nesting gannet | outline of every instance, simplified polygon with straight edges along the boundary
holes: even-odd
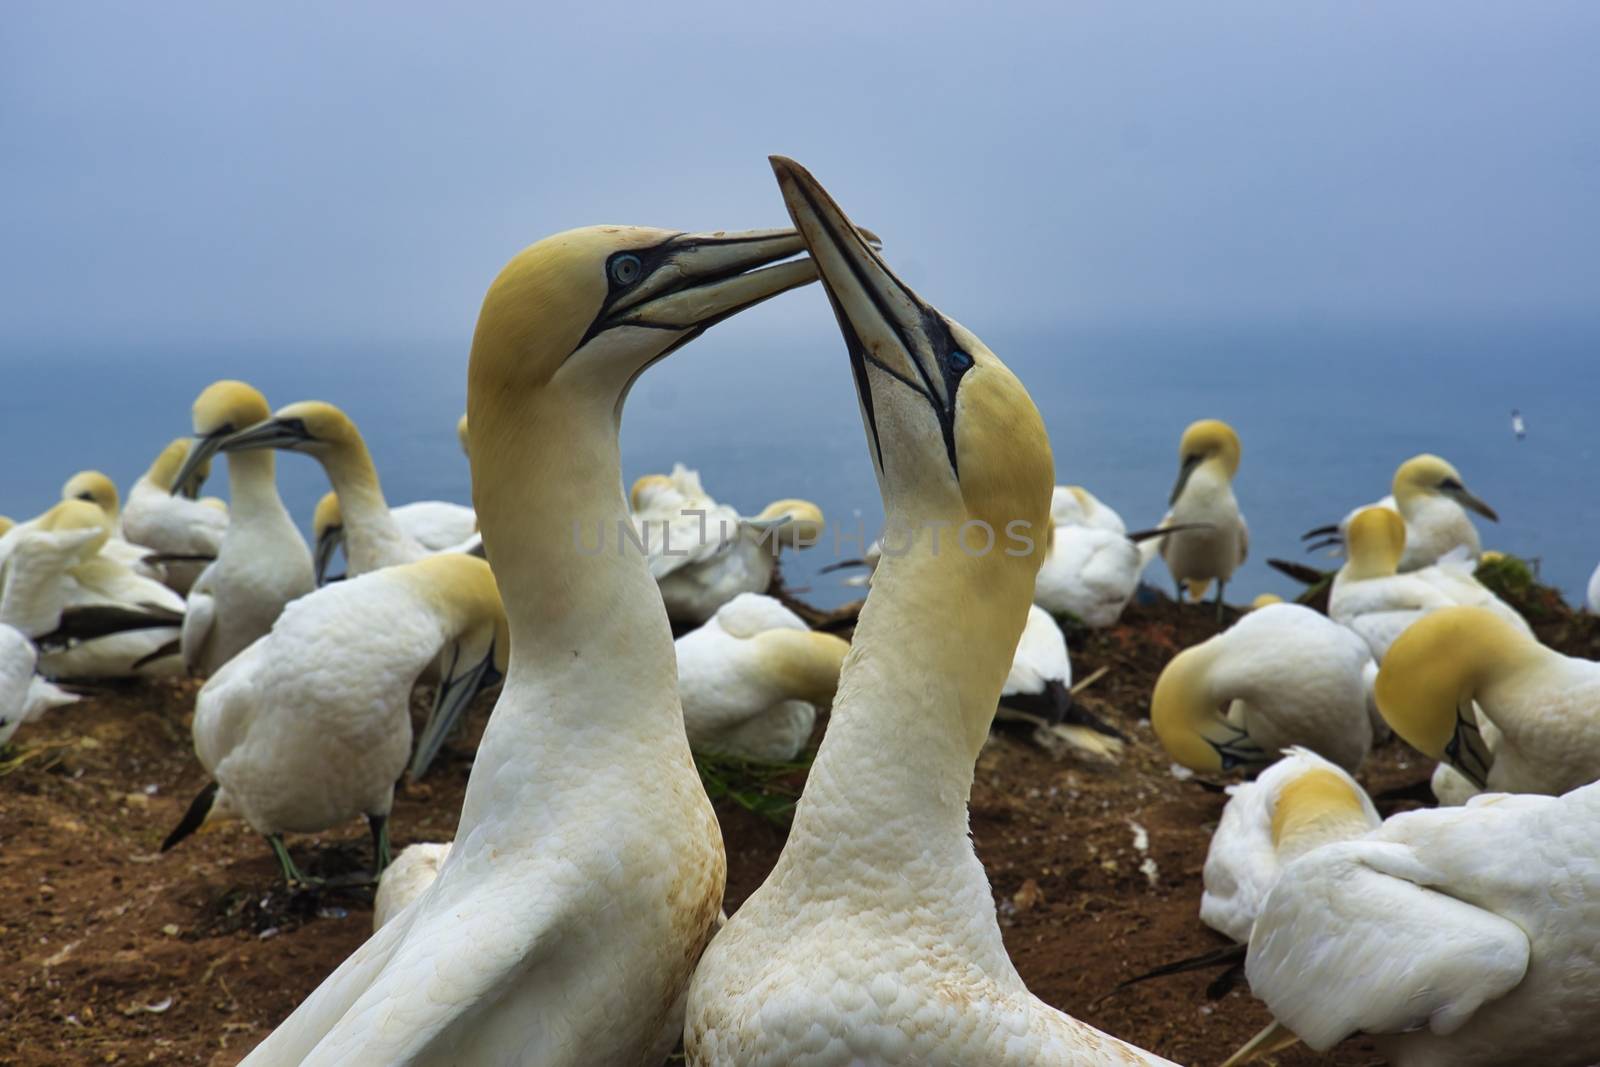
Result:
[[[276,483],[274,455],[269,451],[241,451],[228,455],[231,517],[215,560],[191,587],[182,634],[184,664],[193,673],[207,676],[268,632],[286,604],[314,589],[311,554],[279,496]],[[243,381],[221,380],[204,389],[192,407],[196,441],[176,479],[181,485],[193,468],[207,462],[224,440],[239,429],[256,424],[271,414],[264,396]]]
[[[995,720],[1025,723],[1048,731],[1048,737],[1036,732],[1033,738],[1048,747],[1065,746],[1095,760],[1116,760],[1126,736],[1072,700],[1072,669],[1065,637],[1051,614],[1032,604],[999,700]]]
[[[1600,1005],[1600,852],[1593,829],[1600,817],[1599,783],[1554,797],[1495,794],[1475,798],[1464,807],[1403,813],[1357,840],[1326,845],[1285,866],[1253,925],[1247,960],[1249,985],[1281,1024],[1319,1052],[1358,1032],[1370,1036],[1384,1060],[1398,1067],[1498,1067],[1505,1064],[1580,1067],[1600,1061],[1600,1029],[1593,1025]]]
[[[37,659],[37,650],[25,634],[9,625],[0,624],[0,746],[4,746],[24,722],[31,718],[30,703]]]
[[[1029,993],[1005,952],[988,881],[968,835],[968,803],[975,766],[1023,628],[1044,546],[1039,535],[1026,548],[1006,536],[1045,529],[1053,479],[1051,454],[1041,419],[1021,384],[976,337],[920,300],[889,271],[813,178],[790,160],[773,160],[789,209],[817,261],[847,344],[889,530],[907,551],[884,553],[860,620],[831,718],[776,868],[713,939],[691,985],[684,1048],[689,1064],[806,1067],[858,1064],[1119,1064],[1164,1062],[1049,1007]],[[938,551],[933,537],[965,528],[977,547],[984,527],[995,535],[989,551]]]
[[[1240,943],[1247,942],[1260,905],[1277,881],[1284,866],[1313,849],[1332,842],[1356,838],[1378,827],[1382,821],[1368,794],[1342,768],[1297,745],[1253,781],[1228,786],[1229,799],[1210,842],[1203,871],[1204,888],[1199,917],[1208,926]]]
[[[1376,661],[1382,662],[1390,646],[1405,629],[1428,612],[1455,605],[1476,605],[1489,609],[1525,631],[1528,626],[1518,613],[1473,577],[1473,565],[1464,554],[1408,573],[1397,573],[1397,565],[1404,552],[1405,525],[1397,511],[1375,507],[1361,510],[1351,521],[1347,540],[1348,559],[1331,584],[1328,616],[1356,632],[1366,643]]]
[[[451,849],[451,843],[415,843],[402,850],[382,872],[373,905],[373,930],[377,931],[398,915],[433,883]]]
[[[494,579],[484,561],[458,554],[442,554],[328,586],[288,604],[267,635],[225,664],[197,695],[193,729],[196,754],[213,779],[163,845],[164,852],[211,817],[238,816],[267,838],[290,883],[305,881],[282,842],[284,832],[314,833],[365,815],[372,828],[379,871],[388,863],[387,824],[395,784],[411,755],[410,695],[420,673],[442,653],[446,668],[433,709],[417,747],[419,756],[431,753],[476,693],[501,677],[509,642]]]
[[[811,631],[802,620],[773,597],[744,592],[720,607],[710,621],[675,641],[679,690],[690,747],[697,752],[713,752],[776,763],[794,758],[810,737],[818,705],[831,704],[848,643],[834,635]]]
[[[114,483],[102,471],[86,470],[73,475],[62,487],[61,500],[77,499],[96,504],[106,513],[111,532],[99,553],[120,563],[144,576],[159,580],[164,579],[164,572],[159,565],[147,562],[147,557],[151,554],[148,548],[134,544],[121,536],[120,496]]]
[[[166,586],[98,553],[110,536],[109,518],[101,507],[86,501],[71,499],[59,503],[34,520],[16,526],[0,539],[0,559],[4,559],[4,593],[0,600],[0,619],[35,639],[56,631],[64,611],[94,608],[144,617],[148,624],[122,633],[113,627],[103,637],[85,633],[75,639],[40,651],[38,670],[50,678],[104,678],[170,674],[181,670],[177,642],[185,601]]]
[[[806,548],[816,543],[825,527],[821,510],[809,501],[790,499],[774,501],[755,516],[743,516],[728,505],[718,503],[703,489],[698,472],[676,463],[670,475],[645,475],[636,481],[630,493],[637,542],[658,581],[670,619],[681,624],[701,624],[741,592],[764,593],[768,587],[781,548]],[[593,532],[579,531],[593,540]]]
[[[1528,634],[1483,608],[1443,608],[1414,623],[1391,647],[1377,678],[1378,706],[1397,734],[1418,750],[1449,765],[1482,790],[1558,795],[1600,778],[1600,663],[1564,655],[1542,645]]]
[[[1170,498],[1171,509],[1158,526],[1192,525],[1196,527],[1148,541],[1146,558],[1159,551],[1177,584],[1180,602],[1186,586],[1195,599],[1202,595],[1207,584],[1217,582],[1216,600],[1220,612],[1225,586],[1235,569],[1244,562],[1248,549],[1248,529],[1233,493],[1232,482],[1240,464],[1241,448],[1238,436],[1227,423],[1208,418],[1192,423],[1180,438],[1180,471]]]
[[[1373,734],[1367,703],[1366,667],[1371,657],[1361,639],[1316,611],[1299,605],[1277,604],[1247,613],[1225,632],[1177,654],[1162,671],[1151,699],[1151,723],[1164,748],[1175,760],[1196,771],[1213,772],[1272,762],[1282,750],[1298,744],[1353,772],[1370,751]]]
[[[1081,486],[1056,486],[1052,493],[1051,516],[1058,526],[1085,526],[1120,534],[1126,533],[1126,525],[1118,513]]]
[[[807,259],[757,269],[802,250],[793,231],[693,235],[608,225],[545,238],[513,259],[488,290],[473,343],[468,388],[474,496],[484,541],[507,606],[513,640],[510,674],[476,755],[454,844],[433,885],[345,961],[247,1060],[248,1064],[441,1063],[571,1065],[662,1062],[682,1033],[681,995],[719,911],[725,870],[718,826],[693,764],[676,690],[674,647],[659,593],[642,554],[618,549],[631,521],[621,481],[617,417],[629,386],[647,366],[743,308],[816,278]],[[574,523],[608,531],[605,552],[574,537]]]
[[[1481,553],[1480,537],[1467,511],[1472,511],[1497,523],[1497,512],[1465,488],[1461,475],[1449,462],[1433,454],[1420,454],[1401,463],[1393,478],[1391,495],[1367,507],[1381,507],[1397,512],[1405,522],[1406,547],[1397,567],[1400,572],[1409,572],[1435,563],[1452,553],[1464,550],[1472,561],[1477,561]],[[1314,549],[1347,543],[1350,524],[1363,508],[1356,508],[1335,526],[1318,527],[1301,536],[1303,540],[1323,539],[1309,546]]]
[[[209,463],[203,462],[193,469],[186,484],[176,485],[176,477],[193,443],[191,438],[176,438],[165,447],[131,489],[121,516],[122,535],[129,541],[146,547],[163,559],[161,564],[165,582],[178,593],[186,594],[203,569],[215,558],[228,522],[227,510],[213,501],[194,500],[209,471]]]
[[[1053,518],[1048,535],[1050,549],[1040,570],[1034,601],[1054,616],[1070,616],[1095,629],[1115,625],[1138,587],[1139,579],[1148,561],[1138,542],[1155,537],[1171,537],[1177,534],[1164,534],[1159,530],[1141,531],[1130,535],[1101,526],[1065,523]]]
[[[303,401],[283,407],[266,420],[238,431],[221,442],[220,448],[224,453],[269,448],[303,452],[320,461],[338,498],[349,576],[353,577],[383,567],[420,559],[432,550],[404,529],[385,501],[373,461],[354,422],[336,406],[320,401]],[[471,509],[455,505],[442,506],[460,509],[459,521],[471,534]]]

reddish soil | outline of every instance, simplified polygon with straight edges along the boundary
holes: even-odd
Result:
[[[0,770],[0,1063],[26,1065],[77,1063],[233,1064],[368,935],[371,892],[353,889],[288,894],[265,843],[238,823],[201,833],[163,856],[157,846],[205,780],[190,751],[188,726],[194,683],[143,684],[98,695],[21,731]],[[1130,609],[1122,626],[1071,636],[1077,677],[1110,668],[1080,699],[1134,739],[1119,767],[1097,767],[1052,758],[1027,741],[998,735],[980,759],[972,809],[972,834],[992,880],[1008,947],[1034,992],[1077,1017],[1185,1064],[1218,1063],[1268,1021],[1243,985],[1214,1002],[1204,992],[1213,975],[1183,975],[1101,999],[1119,980],[1221,943],[1196,917],[1202,860],[1224,798],[1198,783],[1174,777],[1147,724],[1148,699],[1155,677],[1171,653],[1216,632],[1211,609],[1161,606]],[[425,785],[403,787],[392,820],[396,844],[451,838],[470,766],[470,745],[447,750]],[[719,803],[729,855],[728,909],[732,911],[763,879],[781,848],[783,831],[770,821],[725,801]],[[345,874],[371,863],[366,825],[358,821],[335,832],[290,840],[297,860],[313,874]],[[1361,778],[1374,791],[1422,781],[1430,767],[1398,742],[1376,752]],[[1323,1056],[1296,1049],[1276,1057],[1280,1064],[1370,1064],[1378,1057],[1358,1040]],[[474,745],[489,711],[484,701],[469,721]],[[1147,853],[1134,847],[1139,826],[1149,835]]]

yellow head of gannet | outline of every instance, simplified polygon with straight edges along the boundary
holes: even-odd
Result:
[[[16,525],[15,521],[8,516],[0,515],[0,536],[2,536]]]
[[[454,644],[447,646],[443,658],[443,675],[432,711],[418,739],[410,770],[413,777],[420,779],[461,715],[477,693],[503,678],[508,668],[510,649],[509,627],[500,595],[491,570],[478,558],[459,553],[441,553],[410,564],[404,573],[446,623]]]
[[[64,500],[77,499],[93,503],[100,507],[112,523],[116,522],[120,507],[120,497],[116,486],[108,476],[98,470],[86,470],[73,475],[63,486],[60,498]]]
[[[779,523],[774,535],[780,544],[790,548],[807,547],[816,544],[821,537],[825,528],[824,514],[818,505],[802,499],[782,499],[769,504],[752,520],[756,525]]]
[[[219,444],[223,452],[270,448],[299,451],[315,456],[326,465],[345,464],[371,469],[371,461],[363,439],[354,422],[338,406],[322,401],[301,401],[284,406],[267,418],[237,431]]]
[[[1250,610],[1257,610],[1277,604],[1284,603],[1283,598],[1274,593],[1264,593],[1259,595],[1251,602]]]
[[[109,516],[100,505],[83,499],[72,498],[64,500],[47,510],[36,520],[37,528],[47,531],[58,532],[95,530],[97,534],[80,545],[78,553],[79,560],[87,560],[99,553],[111,536],[111,528]]]
[[[1213,419],[1205,419],[1194,422],[1186,428],[1180,440],[1180,471],[1169,501],[1175,505],[1195,471],[1204,465],[1216,465],[1230,482],[1236,474],[1240,463],[1242,451],[1239,435],[1224,421]]]
[[[314,569],[316,583],[319,587],[327,582],[327,571],[343,539],[343,519],[337,492],[329,491],[322,496],[315,507],[313,519]]]
[[[632,485],[629,495],[630,507],[636,511],[642,510],[657,492],[676,491],[676,486],[669,476],[656,473],[640,476]]]
[[[264,396],[245,382],[234,380],[218,380],[202,390],[192,406],[192,419],[195,438],[180,469],[174,477],[175,484],[187,484],[201,468],[208,470],[211,459],[230,435],[270,418],[271,410]]]
[[[1151,698],[1151,724],[1164,750],[1181,765],[1202,773],[1214,773],[1270,762],[1273,757],[1251,738],[1242,725],[1229,721],[1210,692],[1208,683],[1212,668],[1223,649],[1220,634],[1209,641],[1183,650],[1162,669]]]
[[[464,455],[470,455],[468,429],[469,423],[468,417],[464,412],[458,420],[456,429],[459,443]]]
[[[144,475],[145,480],[157,488],[174,495],[182,495],[191,499],[197,498],[200,490],[210,473],[210,460],[205,460],[191,470],[188,482],[179,484],[177,477],[194,443],[190,437],[181,437],[171,441],[159,452]]]
[[[1450,463],[1437,455],[1421,454],[1405,461],[1397,469],[1392,482],[1392,492],[1402,513],[1407,512],[1413,503],[1426,496],[1435,495],[1453,500],[1465,508],[1497,522],[1499,516],[1490,506],[1466,489],[1460,474]]]
[[[1360,835],[1372,827],[1370,801],[1347,775],[1331,765],[1308,770],[1287,782],[1279,789],[1271,820],[1271,839],[1280,856],[1299,854],[1305,842]]]
[[[1344,577],[1353,580],[1388,577],[1394,575],[1404,551],[1406,540],[1405,520],[1395,511],[1386,507],[1368,507],[1358,512],[1351,520],[1347,536],[1348,561],[1343,569]]]
[[[1483,788],[1492,758],[1482,736],[1473,703],[1482,690],[1513,673],[1538,662],[1548,653],[1538,642],[1495,613],[1480,607],[1448,607],[1429,613],[1407,628],[1389,649],[1381,664],[1374,693],[1382,716],[1402,739],[1432,758],[1447,762]]]

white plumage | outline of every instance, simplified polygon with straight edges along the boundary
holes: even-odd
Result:
[[[173,483],[192,446],[191,438],[178,438],[168,444],[130,490],[120,518],[123,537],[158,554],[197,557],[193,560],[161,564],[167,584],[180,594],[185,594],[211,559],[216,557],[228,523],[228,512],[219,502],[194,500],[182,494]]]
[[[812,632],[801,619],[774,598],[744,592],[720,607],[710,621],[675,641],[680,695],[689,743],[696,752],[717,752],[756,760],[785,761],[794,758],[810,737],[818,703],[831,702],[848,644],[836,636]]]
[[[1400,814],[1366,837],[1317,849],[1288,865],[1264,903],[1250,939],[1247,972],[1252,990],[1281,1022],[1316,1050],[1324,1050],[1350,1034],[1366,1032],[1394,1067],[1494,1067],[1509,1063],[1580,1067],[1600,1058],[1600,946],[1600,852],[1593,829],[1600,817],[1600,785],[1591,785],[1557,798],[1498,794],[1476,797],[1464,807]]]
[[[431,885],[449,854],[451,847],[450,843],[418,843],[406,847],[382,873],[374,901],[373,928],[375,932],[385,926]]]

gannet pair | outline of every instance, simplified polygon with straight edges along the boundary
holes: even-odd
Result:
[[[1362,837],[1317,848],[1286,865],[1263,902],[1250,933],[1246,972],[1253,994],[1265,1003],[1279,1024],[1319,1052],[1356,1033],[1368,1035],[1393,1067],[1499,1067],[1506,1064],[1579,1067],[1600,1061],[1600,940],[1600,846],[1592,829],[1600,819],[1600,783],[1554,797],[1501,794],[1478,796],[1463,807],[1403,813]]]
[[[691,758],[675,683],[675,652],[660,594],[643,555],[622,551],[589,552],[573,537],[573,526],[617,532],[631,521],[621,480],[618,415],[630,384],[645,368],[731,314],[816,278],[809,260],[771,265],[802,250],[793,231],[699,234],[610,226],[571,231],[545,239],[514,257],[488,290],[473,341],[468,394],[474,498],[485,547],[507,605],[512,647],[509,675],[476,755],[455,841],[430,887],[351,956],[245,1061],[250,1064],[467,1063],[566,1065],[662,1062],[682,1034],[682,993],[719,913],[725,872],[720,832]]]
[[[1166,752],[1181,764],[1202,773],[1269,764],[1287,747],[1302,746],[1352,772],[1362,764],[1373,742],[1373,722],[1367,699],[1371,657],[1361,638],[1316,611],[1299,605],[1277,604],[1250,611],[1225,632],[1177,654],[1160,673],[1151,701],[1151,723]]]
[[[968,802],[975,765],[1026,619],[1044,543],[1020,554],[937,552],[933,533],[971,522],[1044,530],[1053,478],[1051,454],[1041,419],[1023,387],[976,337],[923,302],[894,276],[820,186],[797,164],[775,157],[773,164],[792,216],[815,257],[846,341],[888,523],[909,542],[908,552],[883,555],[846,661],[831,719],[774,872],[717,934],[701,961],[689,993],[684,1050],[689,1064],[802,1067],[856,1064],[1143,1064],[1165,1062],[1073,1019],[1031,996],[1005,953],[989,883],[968,836]]]
[[[213,779],[162,846],[164,852],[212,817],[236,816],[266,837],[290,884],[307,882],[283,844],[283,833],[316,833],[364,815],[372,829],[378,871],[388,863],[387,819],[396,782],[411,756],[410,695],[419,675],[442,653],[446,665],[432,713],[417,746],[417,760],[431,755],[470,700],[504,672],[509,642],[495,581],[484,561],[460,554],[443,554],[373,572],[305,595],[286,606],[268,633],[228,662],[208,680],[197,695],[193,731],[196,755]]]
[[[433,551],[403,529],[388,507],[371,456],[355,423],[336,406],[320,401],[304,401],[285,406],[263,421],[242,429],[220,441],[217,447],[226,454],[257,449],[281,449],[309,454],[321,464],[337,496],[340,514],[338,525],[342,532],[350,577],[424,557]],[[475,518],[471,509],[458,505],[439,505],[450,510],[456,527],[470,537]],[[319,541],[318,556],[324,565],[331,554]]]
[[[1179,441],[1180,470],[1170,500],[1170,509],[1157,528],[1183,525],[1194,527],[1146,542],[1145,559],[1159,551],[1176,583],[1178,599],[1182,601],[1186,590],[1197,600],[1211,581],[1217,582],[1216,601],[1220,615],[1226,583],[1248,554],[1249,533],[1231,486],[1241,460],[1241,446],[1237,433],[1225,422],[1208,418],[1190,424]]]
[[[796,499],[775,500],[755,516],[742,516],[734,509],[713,499],[704,489],[697,472],[677,463],[669,475],[645,475],[635,482],[629,494],[635,530],[659,585],[669,618],[680,624],[700,624],[740,593],[766,593],[781,549],[811,547],[822,535],[825,517],[814,503]],[[597,534],[579,530],[577,535],[593,539]]]
[[[726,754],[759,761],[778,762],[794,759],[811,735],[818,705],[830,705],[849,644],[835,635],[811,631],[802,620],[773,597],[746,592],[723,604],[709,622],[675,641],[679,692],[689,744],[694,751]]]
[[[121,515],[121,532],[128,541],[148,547],[159,559],[167,584],[180,595],[186,594],[203,569],[215,558],[229,520],[226,505],[214,498],[195,499],[210,470],[209,463],[203,462],[190,468],[187,483],[176,482],[194,441],[189,438],[177,438],[164,447],[131,489]]]
[[[1435,564],[1453,553],[1462,552],[1475,564],[1481,553],[1480,537],[1467,511],[1472,511],[1497,523],[1497,512],[1465,488],[1460,472],[1442,457],[1424,453],[1401,463],[1394,475],[1391,495],[1369,506],[1392,510],[1404,520],[1405,550],[1397,566],[1402,573]],[[1319,527],[1304,534],[1302,540],[1322,539],[1309,547],[1314,549],[1347,543],[1351,522],[1364,508],[1357,508],[1336,525]]]
[[[1330,617],[1354,631],[1365,641],[1375,660],[1381,663],[1397,637],[1428,612],[1455,605],[1481,606],[1501,616],[1513,626],[1531,634],[1521,616],[1474,577],[1474,566],[1463,551],[1434,564],[1405,573],[1397,573],[1398,564],[1405,552],[1406,525],[1398,513],[1391,509],[1376,507],[1361,510],[1350,522],[1347,539],[1348,559],[1331,584],[1328,612]]]
[[[108,516],[99,505],[75,498],[63,501],[33,520],[15,526],[0,538],[0,554],[5,588],[0,618],[34,639],[55,630],[64,610],[96,608],[143,617],[147,625],[123,632],[112,631],[41,651],[38,670],[50,678],[108,678],[171,674],[182,670],[177,645],[184,609],[184,599],[160,582],[136,573],[122,563],[100,556],[100,549],[111,536]]]
[[[184,663],[190,672],[206,677],[270,631],[286,604],[314,589],[311,554],[277,492],[273,452],[248,450],[228,453],[230,520],[214,561],[201,573],[190,590],[182,634]],[[271,412],[263,395],[243,381],[221,380],[204,389],[193,405],[193,426],[196,440],[176,478],[180,484],[209,459],[231,434],[268,418]]]
[[[1479,790],[1558,795],[1600,779],[1600,663],[1557,653],[1496,614],[1476,606],[1436,610],[1410,627],[1390,648],[1377,678],[1378,706],[1397,734],[1417,749],[1449,766]]]

